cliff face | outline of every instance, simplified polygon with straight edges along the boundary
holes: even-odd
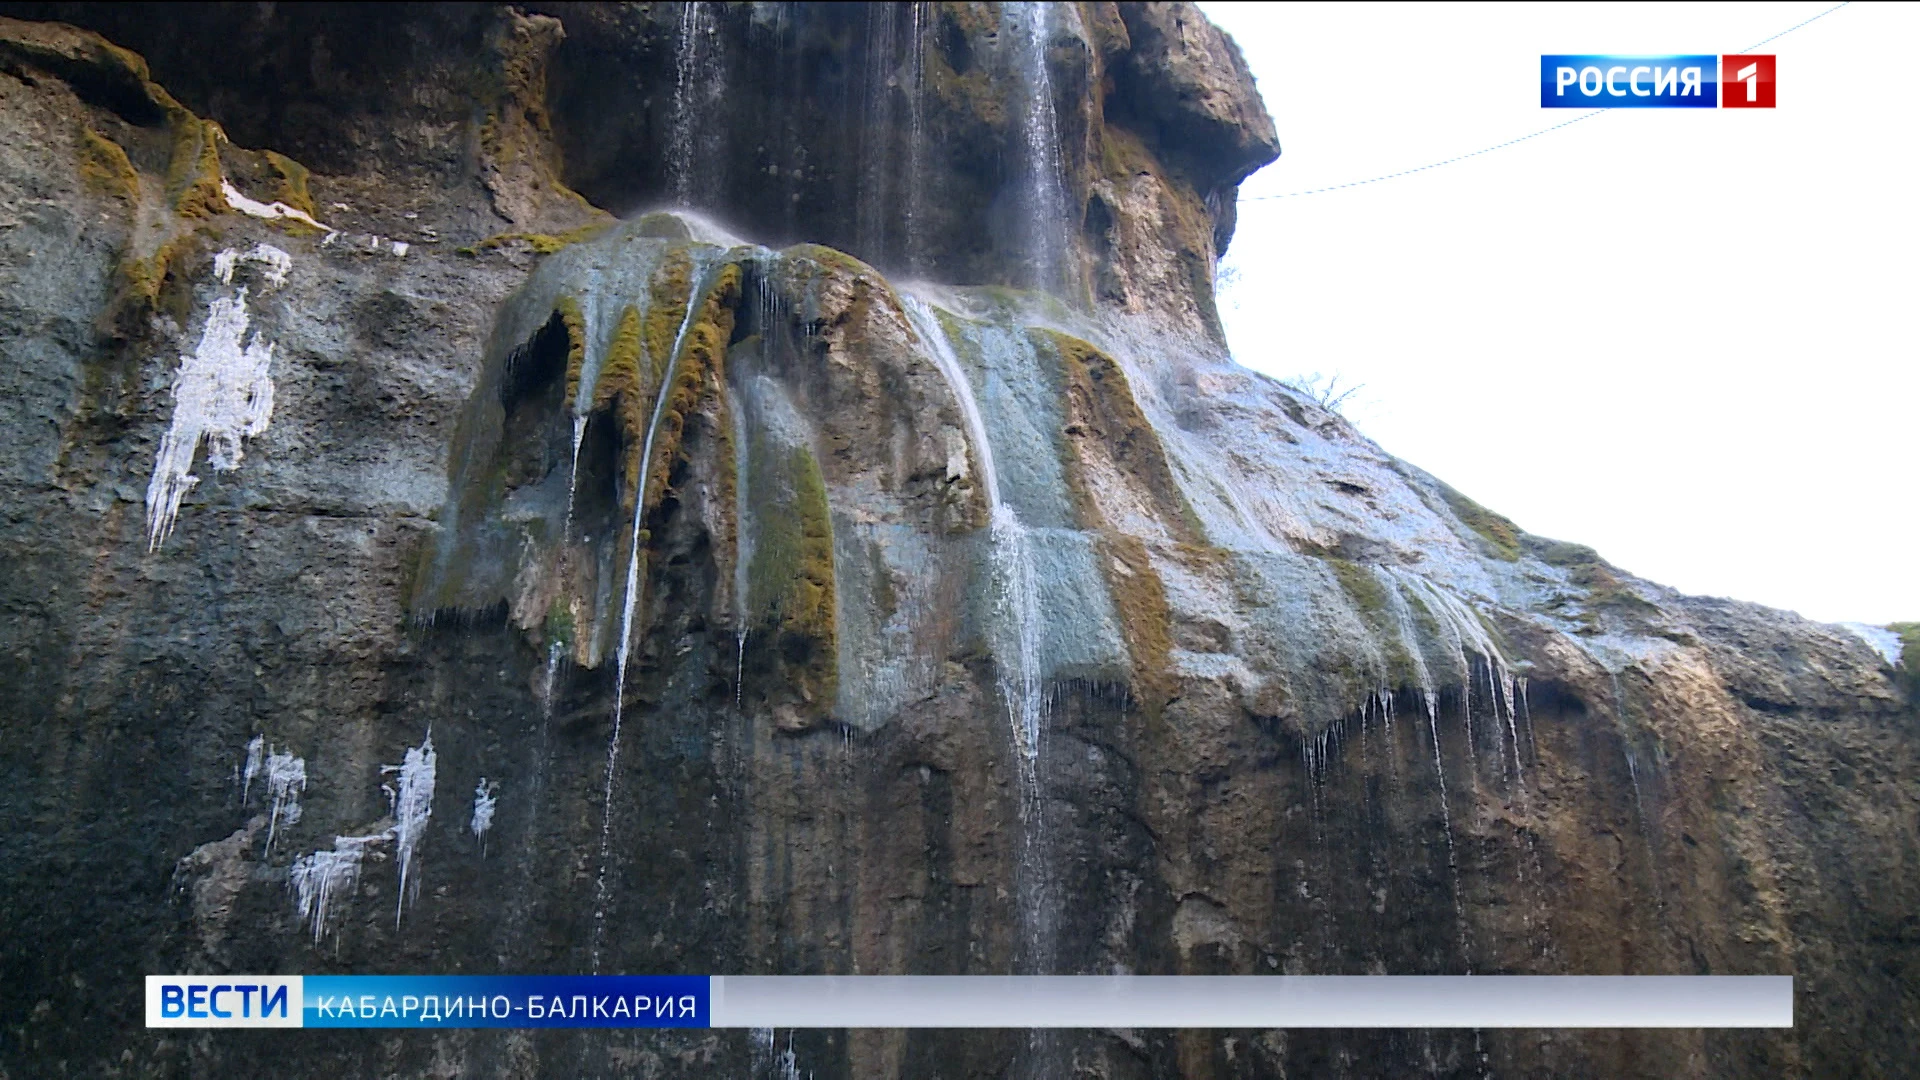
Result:
[[[19,1075],[706,1075],[1045,1076],[1888,1074],[1920,1034],[1915,668],[1844,630],[1637,581],[1585,548],[1530,536],[1223,354],[1210,288],[1240,179],[1279,150],[1233,45],[1186,4],[894,5],[245,6],[8,5],[0,29],[0,339],[5,341],[0,603],[0,863],[0,1066]],[[1800,990],[1793,1033],[869,1032],[343,1035],[163,1037],[140,1029],[140,973],[188,970],[318,972],[1795,973]]]

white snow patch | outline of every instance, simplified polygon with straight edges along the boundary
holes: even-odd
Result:
[[[383,773],[398,773],[398,790],[388,789],[393,801],[395,824],[392,832],[396,841],[400,871],[400,885],[396,916],[396,928],[404,912],[410,884],[417,890],[417,880],[410,881],[415,852],[431,814],[437,759],[429,733],[420,747],[407,749],[402,765],[382,767]]]
[[[284,285],[292,264],[291,256],[281,249],[263,243],[244,253],[231,249],[223,250],[214,257],[215,276],[224,284],[231,284],[233,273],[241,262],[258,263],[266,268],[266,276],[272,288]]]
[[[1903,642],[1899,635],[1886,628],[1851,622],[1845,622],[1837,624],[1865,641],[1877,650],[1890,667],[1900,667],[1902,660]]]
[[[229,180],[222,179],[223,196],[231,209],[255,217],[270,220],[296,220],[330,233],[335,231],[331,227],[319,222],[305,212],[281,202],[262,203],[244,196]]]
[[[275,390],[269,373],[275,346],[255,334],[248,340],[247,288],[241,286],[234,296],[213,300],[195,353],[182,357],[173,385],[174,412],[158,451],[145,502],[150,551],[156,550],[172,531],[184,496],[200,481],[191,471],[200,444],[207,444],[207,463],[219,471],[235,471],[242,460],[244,441],[265,432],[271,421]],[[283,284],[292,259],[284,252],[263,244],[243,254],[229,248],[215,256],[215,273],[223,284],[230,284],[235,267],[243,261],[263,264],[268,289]]]
[[[481,845],[484,854],[485,837],[492,824],[496,806],[498,783],[489,783],[485,777],[481,777],[475,790],[470,829]]]

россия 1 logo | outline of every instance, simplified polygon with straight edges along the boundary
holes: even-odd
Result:
[[[1775,57],[1771,55],[1705,55],[1628,56],[1610,55],[1541,55],[1540,91],[1542,108],[1775,108]]]

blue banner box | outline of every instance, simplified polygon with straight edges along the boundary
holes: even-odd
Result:
[[[1621,56],[1615,55],[1541,55],[1540,76],[1541,107],[1546,108],[1718,108],[1719,70],[1718,55]]]
[[[295,976],[189,975],[147,977],[147,1026],[186,1028],[633,1028],[666,1027],[769,1028],[1427,1028],[1792,1027],[1793,979],[1789,976],[476,976]]]

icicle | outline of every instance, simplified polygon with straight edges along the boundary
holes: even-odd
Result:
[[[1467,961],[1471,973],[1470,961],[1468,955],[1466,924],[1463,910],[1456,848],[1451,826],[1451,818],[1437,719],[1437,707],[1431,695],[1426,698],[1430,734],[1433,740],[1433,758],[1441,805],[1444,831],[1447,847],[1447,858],[1452,887],[1452,899],[1463,960]]]
[[[757,1080],[772,1070],[776,1059],[775,1038],[775,1028],[754,1028],[749,1031],[750,1061],[750,1075]]]
[[[1520,739],[1516,719],[1516,706],[1521,695],[1523,680],[1516,676],[1513,679],[1513,691],[1507,699],[1506,716],[1507,725],[1513,748],[1514,777],[1524,799],[1525,790],[1524,769],[1522,760]]]
[[[246,805],[250,791],[251,784],[261,771],[264,765],[264,735],[257,735],[247,743],[242,785],[242,806]]]
[[[556,688],[558,668],[565,651],[565,643],[557,640],[549,643],[547,661],[540,685],[538,697],[542,715],[543,723],[551,714],[554,692]]]
[[[793,1042],[793,1034],[790,1030],[785,1051],[780,1056],[777,1063],[779,1080],[800,1080],[800,1074],[797,1064],[797,1057]]]
[[[744,667],[744,653],[748,632],[744,627],[736,633],[737,645],[736,658],[735,701],[736,711],[742,707]]]
[[[480,844],[483,857],[485,852],[486,835],[491,829],[496,806],[498,783],[490,784],[484,776],[479,779],[475,791],[470,826],[470,830]]]
[[[394,837],[396,841],[400,878],[396,911],[396,929],[400,923],[411,887],[417,891],[418,882],[412,872],[416,852],[431,814],[437,759],[429,732],[420,747],[407,749],[401,765],[382,767],[382,773],[397,773],[398,790],[393,792]]]
[[[333,850],[314,852],[295,861],[289,869],[289,888],[294,893],[297,912],[310,926],[314,944],[318,945],[327,927],[334,905],[342,899],[350,897],[358,881],[363,856],[368,846],[386,841],[392,834],[382,833],[369,836],[353,837],[335,836]]]
[[[288,753],[275,753],[270,748],[265,762],[268,794],[271,804],[269,831],[266,847],[267,854],[271,855],[280,827],[294,825],[300,820],[302,813],[299,800],[304,791],[306,780],[305,760]]]

